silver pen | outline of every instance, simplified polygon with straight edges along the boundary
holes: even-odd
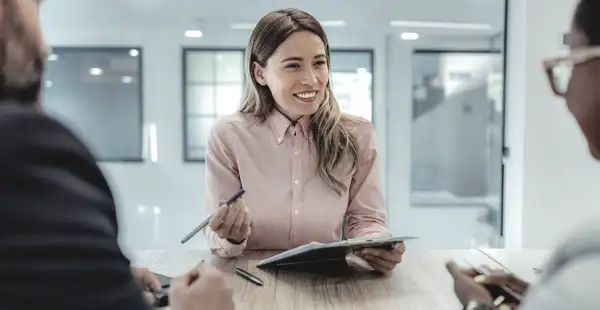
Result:
[[[216,212],[215,212],[211,214],[206,218],[193,230],[184,237],[181,241],[182,245],[183,244],[188,241],[209,224],[212,218]],[[246,190],[242,189],[239,191],[230,198],[226,203],[226,205],[229,205],[233,203],[242,196],[245,192],[245,191]]]

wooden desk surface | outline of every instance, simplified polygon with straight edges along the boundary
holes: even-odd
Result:
[[[271,252],[250,252],[239,258],[233,259],[220,259],[205,251],[162,252],[158,251],[136,252],[133,259],[134,265],[148,268],[152,271],[170,276],[177,276],[189,270],[202,260],[215,266],[229,276],[235,295],[237,310],[256,309],[265,310],[269,309],[284,310],[291,309],[306,310],[313,309],[342,310],[429,309],[443,309],[453,310],[462,308],[453,293],[453,283],[443,264],[449,259],[454,259],[460,264],[466,256],[472,263],[490,264],[489,259],[477,250],[409,250],[405,255],[404,260],[389,277],[363,275],[352,278],[337,279],[294,273],[268,273],[254,267],[259,260],[277,253]],[[233,267],[240,267],[261,278],[265,283],[265,287],[259,287],[243,279],[232,272]]]

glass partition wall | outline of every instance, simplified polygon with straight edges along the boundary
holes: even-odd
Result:
[[[469,50],[465,51],[415,50],[413,56],[413,107],[411,141],[411,205],[416,208],[464,208],[477,210],[471,243],[475,246],[499,246],[500,239],[501,215],[503,128],[503,54],[499,51],[485,51]]]

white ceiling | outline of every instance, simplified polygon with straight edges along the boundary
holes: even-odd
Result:
[[[489,35],[502,31],[504,27],[504,0],[49,0],[42,5],[41,13],[44,27],[65,29],[73,27],[90,29],[100,27],[136,27],[149,29],[159,27],[177,27],[185,29],[220,26],[227,29],[231,23],[254,23],[267,12],[278,8],[294,7],[308,11],[320,20],[344,20],[347,24],[346,29],[376,29],[380,31],[397,32],[400,28],[390,27],[389,20],[396,20],[439,22],[454,22],[484,24],[490,24],[494,29],[484,34]],[[469,34],[469,31],[441,29],[436,31],[459,34]]]

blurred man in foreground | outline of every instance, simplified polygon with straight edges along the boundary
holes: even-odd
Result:
[[[117,223],[115,205],[110,189],[95,160],[83,143],[61,124],[42,113],[40,103],[40,89],[47,51],[38,20],[38,0],[0,0],[0,278],[3,284],[0,293],[0,309],[147,310],[151,305],[141,292],[160,288],[156,277],[146,269],[131,269],[129,260],[122,253],[117,242]],[[171,309],[176,310],[229,310],[233,309],[232,293],[221,273],[205,264],[174,280],[171,289]]]

